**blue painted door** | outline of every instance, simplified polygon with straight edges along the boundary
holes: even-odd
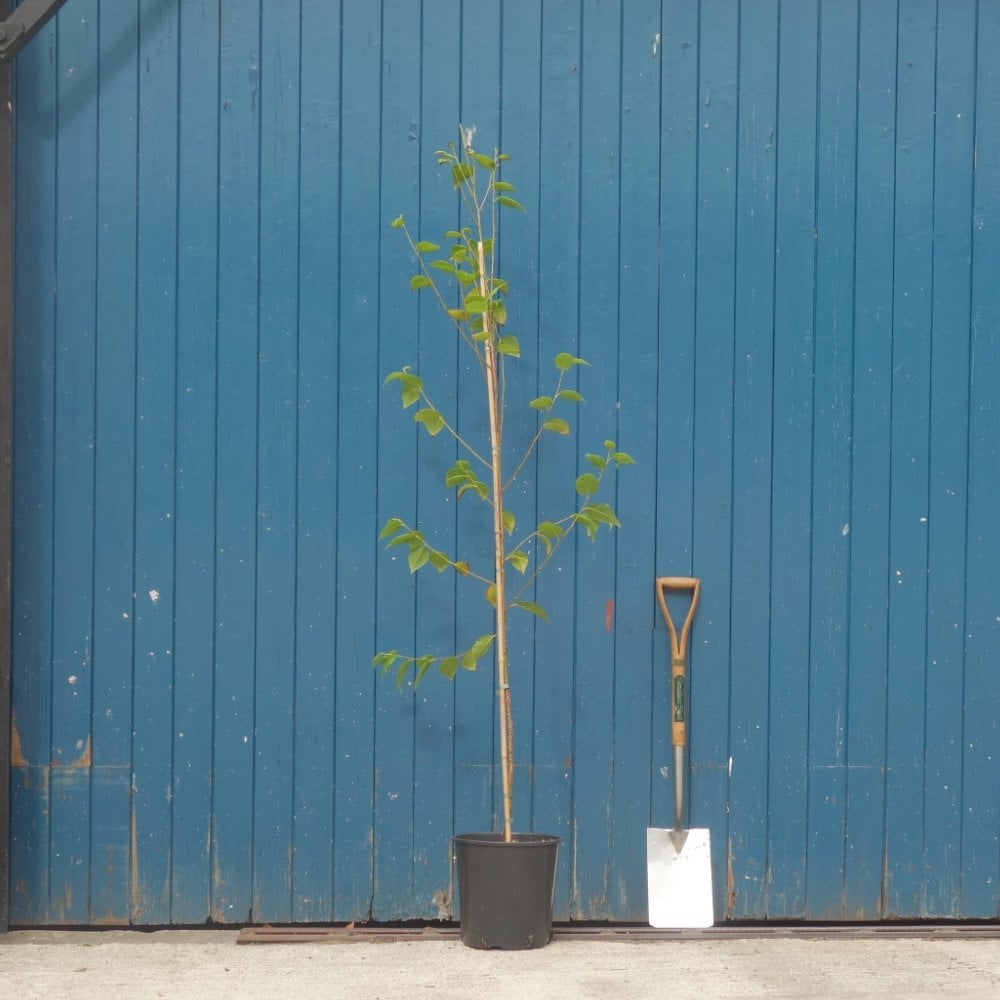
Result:
[[[1000,5],[982,0],[697,2],[313,0],[73,0],[17,60],[12,923],[32,925],[395,919],[453,914],[448,835],[496,826],[498,780],[489,671],[397,691],[369,666],[377,648],[449,648],[483,623],[476,603],[436,580],[412,579],[375,538],[387,515],[415,517],[445,547],[476,553],[475,525],[440,503],[449,450],[423,436],[381,382],[396,367],[440,372],[438,398],[448,414],[473,385],[432,308],[406,290],[412,263],[388,221],[402,212],[430,239],[456,224],[456,205],[432,153],[466,123],[483,148],[503,147],[527,213],[504,222],[505,266],[529,389],[557,349],[584,356],[579,443],[547,442],[535,471],[541,507],[560,509],[590,441],[613,437],[638,460],[619,481],[619,535],[565,550],[536,591],[552,622],[519,626],[516,675],[519,825],[562,835],[557,919],[644,920],[646,826],[672,823],[666,639],[652,593],[657,574],[697,574],[704,586],[691,652],[690,825],[710,827],[719,917],[765,919],[998,917],[1000,902],[1000,612],[994,571],[1000,556],[1000,282]]]

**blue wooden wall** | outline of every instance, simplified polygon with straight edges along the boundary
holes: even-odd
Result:
[[[518,624],[518,825],[562,835],[556,918],[644,920],[646,826],[672,823],[666,637],[653,600],[654,576],[692,572],[704,581],[692,652],[690,824],[712,828],[718,915],[733,918],[997,917],[1000,910],[1000,462],[1000,3],[970,0],[544,0],[73,0],[17,60],[15,463],[12,923],[29,925],[394,919],[452,914],[448,835],[495,824],[498,788],[489,672],[400,691],[372,671],[371,654],[389,646],[449,649],[485,629],[480,604],[438,579],[415,581],[375,540],[387,515],[419,517],[444,547],[476,548],[475,524],[440,501],[449,448],[421,436],[381,380],[402,364],[443,371],[436,396],[448,413],[473,384],[431,306],[406,290],[411,263],[389,220],[402,212],[429,237],[455,225],[457,208],[432,154],[465,122],[483,147],[502,146],[528,212],[505,223],[505,261],[529,394],[558,349],[586,356],[579,441],[546,441],[535,475],[543,508],[562,510],[583,452],[609,436],[638,459],[619,479],[620,534],[568,550],[537,587],[552,624]]]

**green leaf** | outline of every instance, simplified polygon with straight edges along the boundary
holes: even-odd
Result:
[[[554,360],[555,367],[560,371],[564,372],[569,370],[576,365],[588,365],[587,361],[564,352],[557,354]]]
[[[515,515],[510,511],[505,509],[502,514],[503,525],[505,532],[509,535],[513,534],[515,527]]]
[[[459,162],[454,165],[451,172],[453,184],[456,189],[461,187],[463,183],[472,177],[473,173],[473,169],[471,165]]]
[[[593,540],[596,535],[598,524],[585,511],[581,511],[574,515],[574,521],[584,527],[589,538]]]
[[[462,263],[468,260],[470,256],[468,248],[463,244],[454,244],[450,252],[450,259],[456,263]]]
[[[602,456],[590,453],[586,453],[586,457],[589,463],[600,471],[604,471],[607,466],[607,460]]]
[[[457,657],[451,656],[443,658],[440,662],[439,667],[440,673],[449,679],[454,679],[457,674],[458,666],[458,662]]]
[[[564,530],[561,526],[553,522],[547,521],[542,521],[537,528],[537,533],[542,537],[554,540],[563,536]]]
[[[405,383],[401,388],[401,401],[404,408],[408,408],[421,400],[422,392],[422,381],[416,378],[413,382]]]
[[[410,283],[411,290],[418,290],[423,288],[432,287],[432,281],[427,275],[421,274],[411,276]]]
[[[459,269],[456,276],[459,282],[462,286],[466,287],[475,283],[475,278],[473,275],[466,271]]]
[[[430,551],[424,544],[416,544],[410,550],[408,557],[409,566],[411,573],[416,572],[429,561],[430,555]]]
[[[580,403],[584,402],[584,399],[580,393],[572,389],[562,389],[557,394],[556,398],[570,401]]]
[[[494,584],[490,584],[487,588],[484,595],[489,604],[495,608],[497,604],[496,593],[496,588]]]
[[[546,621],[549,620],[547,614],[542,606],[536,603],[527,601],[513,601],[512,606],[526,611]]]
[[[604,440],[604,447],[609,451],[614,451],[616,447],[615,442],[610,440]]]
[[[495,170],[496,164],[493,159],[486,155],[477,152],[473,152],[471,154],[479,166],[486,170],[491,171]]]
[[[387,520],[379,535],[379,540],[382,540],[389,536],[394,534],[404,526],[404,522],[398,518],[394,517]]]
[[[500,180],[494,182],[494,189],[498,192],[514,192],[516,189],[513,184],[505,181],[498,181]]]
[[[515,357],[520,357],[520,347],[518,339],[512,333],[499,338],[496,344],[496,349],[498,353]]]
[[[430,563],[438,572],[442,572],[451,565],[451,561],[442,553],[431,549],[429,559]]]
[[[392,381],[401,381],[401,396],[403,408],[407,408],[420,399],[423,385],[422,380],[408,369],[408,367],[387,376],[385,380],[386,385]]]
[[[439,259],[431,262],[429,266],[438,270],[443,271],[453,276],[457,276],[457,268],[447,260]]]
[[[482,636],[476,640],[472,647],[460,656],[460,665],[465,669],[474,670],[480,658],[489,650],[494,638],[493,634]]]
[[[594,519],[598,523],[607,525],[611,527],[621,527],[621,524],[614,511],[608,503],[599,503],[597,504],[587,504],[584,510],[588,516]]]
[[[381,652],[377,653],[373,659],[373,666],[380,668],[386,674],[400,656],[396,650]]]
[[[452,564],[455,572],[462,576],[467,576],[470,571],[469,563],[465,561],[459,561]]]
[[[507,560],[515,570],[523,574],[526,570],[530,562],[529,557],[526,553],[520,550],[516,550],[507,555]]]
[[[397,669],[396,674],[396,683],[398,689],[402,690],[404,681],[409,670],[409,662],[404,660]]]
[[[550,431],[561,434],[566,435],[570,434],[570,427],[567,421],[560,418],[551,418],[543,423],[543,428]]]
[[[444,428],[445,424],[443,416],[437,411],[429,407],[417,411],[414,415],[414,420],[419,423],[423,424],[431,436],[435,436]]]
[[[471,477],[471,470],[470,463],[466,460],[460,459],[445,473],[445,485],[449,488],[453,488],[469,481]]]
[[[496,201],[501,205],[521,211],[527,211],[521,203],[506,195],[501,194],[497,196]]]
[[[623,452],[613,452],[611,458],[615,463],[618,466],[635,464],[635,460],[629,455]]]
[[[530,407],[536,410],[543,410],[547,411],[551,409],[553,405],[553,401],[552,397],[546,396],[542,396],[532,400],[529,404]]]
[[[386,544],[387,549],[403,544],[408,544],[413,541],[421,539],[419,533],[411,531],[407,531],[397,535],[389,540]]]
[[[495,324],[499,326],[505,325],[507,321],[507,313],[505,304],[499,300],[495,300],[492,305],[490,311]],[[519,347],[517,356],[519,356]]]
[[[436,244],[429,241],[422,240],[414,243],[414,250],[418,253],[432,253],[437,251],[441,248]]]
[[[405,220],[403,215],[399,215],[399,216],[392,220],[390,224],[392,229],[397,229],[402,228],[405,224]]]
[[[588,472],[580,475],[577,479],[575,485],[576,491],[580,494],[586,496],[590,496],[597,492],[599,485],[599,479],[593,474]]]
[[[488,303],[484,296],[475,290],[470,292],[465,296],[464,303],[465,309],[474,314],[481,314],[486,311]]]
[[[418,686],[420,682],[433,662],[433,657],[425,656],[416,662],[416,670],[414,678],[414,687]]]
[[[475,492],[480,498],[485,500],[488,496],[488,489],[485,484],[477,480],[478,481],[468,483],[460,487],[457,493],[457,497],[460,498],[466,492],[471,490]]]

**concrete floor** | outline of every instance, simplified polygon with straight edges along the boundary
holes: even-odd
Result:
[[[779,998],[817,1000],[828,998],[960,998],[964,1000],[996,1000],[1000,995],[1000,937],[953,936],[939,939],[817,936],[713,938],[629,941],[558,938],[545,949],[527,952],[484,952],[467,949],[456,940],[431,939],[238,945],[236,930],[167,931],[149,933],[122,931],[16,931],[0,937],[0,996],[14,1000],[66,997],[75,1000],[145,1000],[149,998],[271,1000],[372,1000],[506,996],[514,1000],[640,998]]]

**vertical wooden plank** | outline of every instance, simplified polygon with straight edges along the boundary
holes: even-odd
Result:
[[[519,337],[522,357],[504,361],[508,377],[505,434],[508,463],[515,461],[535,432],[535,413],[526,404],[539,393],[538,278],[538,244],[542,222],[539,212],[538,191],[542,34],[540,5],[519,1],[501,6],[501,47],[494,80],[499,82],[500,114],[490,104],[491,85],[484,86],[477,100],[489,118],[484,120],[490,133],[481,136],[487,149],[495,145],[512,158],[500,174],[518,187],[515,197],[526,206],[526,212],[504,212],[501,218],[500,269],[510,286],[507,329]],[[547,625],[517,611],[508,620],[508,642],[511,653],[511,686],[515,715],[515,828],[539,830],[532,809],[536,772],[533,739],[537,706],[532,693],[539,666],[534,639]],[[456,822],[468,828],[468,820],[458,818],[471,807],[492,815],[495,829],[502,825],[498,758],[493,771],[498,736],[492,723],[496,707],[495,685],[481,677],[474,685],[464,684],[457,693],[470,699],[455,706],[458,726],[471,715],[484,721],[477,727],[465,727],[467,745],[474,742],[476,759],[490,763],[490,770],[479,769],[474,785],[456,792]],[[520,478],[522,485],[507,492],[507,504],[517,519],[519,537],[537,522],[537,509],[523,501],[535,482],[537,464],[531,461]],[[564,856],[571,850],[564,842],[560,849]],[[482,514],[477,514],[488,532],[488,522]],[[531,590],[523,597],[536,600],[537,595]],[[477,621],[482,621],[482,611],[476,610]],[[463,102],[469,100],[463,85]],[[476,537],[484,538],[482,527]]]
[[[99,11],[100,58],[97,83],[98,117],[95,448],[94,553],[94,640],[92,746],[92,783],[91,920],[101,923],[129,922],[131,869],[132,656],[134,621],[134,585],[136,314],[137,141],[138,61],[137,22],[104,9]],[[127,47],[128,57],[119,62],[112,57],[115,43]]]
[[[619,325],[621,134],[620,127],[622,41],[620,8],[589,0],[583,4],[581,21],[579,274],[580,354],[590,365],[579,376],[580,390],[587,402],[568,417],[577,429],[576,460],[579,473],[589,468],[586,453],[604,454],[603,441],[618,438],[619,391],[618,338],[610,335]],[[603,528],[592,541],[582,533],[577,542],[577,590],[574,646],[576,653],[574,764],[573,881],[573,916],[577,919],[608,919],[611,913],[610,868],[611,815],[608,807],[612,797],[615,672],[614,616],[616,536]],[[611,488],[596,499],[614,502],[614,474],[607,475]]]
[[[56,189],[55,162],[56,123],[56,24],[50,23],[17,58],[16,69],[17,107],[15,136],[16,220],[33,219],[31,227],[17,227],[15,250],[15,326],[14,383],[20,388],[15,395],[14,451],[17,456],[13,509],[12,655],[15,675],[12,692],[11,863],[12,873],[11,922],[16,923],[44,923],[48,918],[49,876],[49,783],[52,675],[53,558],[54,390],[52,375],[54,368]]]
[[[1000,6],[979,3],[976,29],[975,140],[973,161],[972,254],[968,488],[969,496],[965,625],[965,657],[961,869],[961,916],[994,918],[1000,911],[1000,799],[995,792],[1000,785],[1000,692],[996,671],[996,651],[1000,636],[1000,620],[994,583],[996,554],[1000,549],[1000,507],[997,480],[1000,415],[996,387],[1000,382],[1000,293],[996,279],[1000,250],[1000,53],[994,41],[1000,33]]]
[[[216,448],[215,671],[214,706],[212,862],[213,879],[212,916],[218,922],[237,922],[252,919],[252,865],[255,643],[257,494],[257,365],[259,322],[259,137],[260,5],[220,6],[220,72],[218,290],[218,346]]]
[[[133,669],[133,811],[131,919],[137,924],[161,924],[170,922],[171,818],[170,795],[173,741],[175,430],[176,338],[176,170],[177,28],[175,7],[166,3],[144,8],[139,21],[137,318],[136,371],[135,623]]]
[[[10,840],[11,820],[10,776],[12,743],[11,712],[12,659],[11,654],[11,593],[13,454],[13,370],[13,241],[14,237],[13,76],[12,64],[0,65],[0,773],[9,777],[0,783],[0,934],[8,932],[10,911]],[[10,16],[10,0],[0,0],[0,22]]]
[[[857,197],[856,224],[852,454],[851,460],[849,662],[846,746],[847,786],[843,919],[876,920],[880,914],[884,848],[886,671],[889,556],[889,451],[891,427],[888,400],[892,374],[892,282],[896,20],[896,3],[887,1],[859,6],[858,51]]]
[[[298,462],[311,457],[299,455],[297,434],[299,171],[300,20],[296,3],[261,6],[260,151],[260,319],[257,408],[258,446],[255,733],[254,749],[253,910],[255,920],[288,922],[292,912],[292,888],[295,614],[296,475]]]
[[[692,550],[694,574],[704,581],[689,661],[689,779],[685,785],[690,826],[711,828],[719,845],[727,843],[728,825],[725,805],[728,775],[731,629],[730,608],[732,515],[733,410],[736,207],[736,180],[733,165],[737,144],[737,95],[739,7],[733,0],[711,0],[702,5],[699,28],[698,198],[694,407],[694,489]],[[727,876],[724,853],[716,849],[712,860],[717,913],[727,913]]]
[[[926,876],[924,910],[927,916],[956,917],[961,916],[961,786],[962,782],[966,597],[966,539],[968,508],[969,387],[972,177],[971,165],[974,153],[974,60],[969,59],[969,42],[974,36],[975,4],[958,2],[939,8],[935,83],[931,369],[928,522],[928,591],[927,686],[924,865]]]
[[[340,335],[338,349],[337,516],[346,530],[338,532],[335,736],[335,779],[336,792],[334,874],[335,920],[366,919],[372,908],[372,868],[375,675],[369,664],[375,648],[374,618],[375,580],[377,440],[371,415],[379,389],[376,330],[379,324],[377,296],[380,240],[379,149],[371,139],[373,122],[379,121],[382,19],[379,7],[347,4],[342,11],[342,153],[345,165],[340,184],[341,254],[337,322]]]
[[[816,117],[818,4],[812,2],[782,6],[779,40],[778,93],[778,137],[776,177],[774,387],[772,513],[768,813],[782,820],[768,824],[768,917],[800,917],[805,911],[805,890],[809,626],[813,377],[813,313],[816,210],[815,205]]]
[[[656,530],[657,464],[656,460],[658,355],[660,341],[658,287],[660,218],[649,206],[662,200],[660,162],[660,89],[664,55],[660,7],[658,3],[624,5],[622,13],[622,79],[620,133],[620,175],[630,181],[620,189],[619,244],[618,397],[622,404],[616,430],[616,443],[636,460],[636,466],[622,470],[612,501],[622,525],[616,540],[615,590],[612,623],[614,630],[613,728],[611,742],[613,784],[610,807],[608,910],[611,920],[642,922],[646,917],[646,862],[645,831],[650,821],[651,727],[654,681],[668,669],[664,659],[654,659],[652,637],[656,613],[651,584],[656,575],[656,552],[650,541]]]
[[[219,204],[219,3],[181,7],[179,26],[177,241],[176,450],[175,600],[173,773],[172,782],[172,921],[181,924],[203,923],[212,912],[211,842],[213,770],[213,688],[215,612],[216,407]]]
[[[732,608],[733,660],[731,695],[729,792],[730,828],[725,850],[727,878],[731,872],[728,903],[731,916],[760,920],[766,912],[768,681],[770,654],[771,462],[774,308],[775,180],[778,42],[778,3],[763,3],[744,8],[740,23],[740,63],[738,83],[739,143],[737,151],[735,350],[734,380]]]
[[[441,359],[439,351],[420,352],[421,341],[449,331],[434,327],[433,315],[418,333],[419,296],[407,286],[415,267],[406,239],[387,223],[402,213],[416,236],[438,243],[439,234],[424,227],[417,188],[419,172],[416,114],[421,82],[421,11],[418,4],[384,4],[385,31],[382,42],[382,78],[380,173],[381,200],[378,233],[380,239],[379,320],[381,331],[378,378],[407,365],[426,378],[430,397],[438,402],[444,389],[437,376]],[[373,914],[379,919],[405,919],[414,909],[415,853],[426,850],[417,843],[415,805],[415,713],[417,703],[450,695],[430,676],[425,687],[415,693],[409,682],[399,691],[389,678],[378,680],[375,691],[374,903]],[[412,411],[401,411],[397,386],[384,386],[369,407],[379,415],[377,526],[394,515],[419,528],[443,548],[450,548],[442,538],[439,544],[433,507],[440,507],[441,477],[435,477],[436,495],[426,507],[417,500],[423,468],[443,442],[430,440],[412,420]],[[379,616],[378,649],[399,648],[407,653],[448,655],[427,631],[415,632],[416,594],[437,586],[437,603],[449,600],[442,580],[409,573],[402,548],[381,557],[375,598]],[[427,805],[447,810],[451,795],[445,803]]]
[[[934,58],[936,26],[936,5],[917,1],[901,9],[898,35],[897,82],[892,404],[889,643],[887,738],[886,862],[883,917],[924,914],[923,884],[924,780],[926,701],[928,459],[932,257]]]
[[[848,583],[853,305],[857,63],[857,4],[840,4],[836,10],[821,8],[817,124],[817,247],[816,270],[812,495],[812,570],[810,621],[808,845],[806,899],[807,911],[818,918],[841,917],[846,786],[845,755],[847,668]]]
[[[479,677],[460,679],[455,692],[456,750],[460,779],[455,792],[456,832],[503,828],[496,702],[495,660],[483,660]],[[458,120],[466,128],[475,129],[474,144],[487,152],[500,145],[503,137],[498,119],[501,39],[498,6],[462,4],[459,18],[460,34],[452,43],[458,52],[459,84]],[[527,662],[512,633],[509,637],[511,694],[514,704],[514,730],[515,782],[514,829],[530,829],[529,795],[532,783],[524,722],[530,699],[524,667]],[[481,373],[466,360],[459,360],[456,381],[460,433],[478,442],[481,455],[489,439]],[[471,498],[457,507],[456,547],[471,562],[485,568],[484,576],[492,577],[491,521],[487,508],[471,502]],[[457,643],[461,646],[491,629],[489,611],[483,606],[481,589],[460,583],[456,600]],[[510,176],[522,176],[526,158],[513,149],[507,151],[514,158]],[[501,249],[508,244],[507,229],[501,230]],[[512,275],[515,290],[518,286],[516,275]],[[450,140],[454,127],[445,133]]]
[[[334,731],[333,651],[338,610],[329,597],[334,592],[337,537],[336,498],[337,329],[335,320],[339,289],[340,54],[340,5],[320,0],[305,0],[302,5],[300,130],[298,439],[300,459],[297,470],[297,535],[294,814],[292,875],[294,920],[303,921],[330,920],[333,912]]]
[[[552,384],[552,358],[561,350],[578,353],[579,309],[579,273],[574,261],[578,240],[578,219],[580,208],[580,7],[575,3],[547,3],[542,10],[539,193],[538,217],[540,224],[539,265],[538,366],[541,385]],[[574,728],[573,703],[566,693],[574,689],[574,648],[575,562],[571,545],[563,545],[537,582],[538,602],[548,611],[549,624],[536,628],[534,699],[539,708],[535,716],[531,815],[534,829],[564,838],[558,866],[554,911],[556,919],[566,919],[573,913],[572,878],[572,768]],[[576,508],[573,486],[575,453],[565,438],[550,433],[541,440],[538,453],[537,499],[539,519],[555,519]]]
[[[699,199],[691,194],[697,191],[699,120],[699,7],[679,0],[664,0],[662,16],[660,209],[659,213],[661,266],[659,292],[656,428],[656,521],[655,576],[693,574],[697,568],[693,561],[694,490],[695,340],[697,320],[697,242]],[[673,826],[673,754],[670,737],[670,649],[666,628],[656,607],[652,578],[647,583],[648,608],[653,614],[653,660],[651,698],[652,752],[650,825],[664,827]]]
[[[92,84],[97,48],[96,4],[58,21],[58,142],[56,156],[57,231],[55,264],[58,280],[55,308],[55,404],[54,419],[53,548],[52,701],[49,919],[56,923],[86,923],[89,917],[89,769],[92,755],[91,728],[94,538],[93,534],[95,354],[96,121],[97,100]]]
[[[428,687],[418,692],[413,710],[413,845],[412,860],[413,912],[444,919],[458,912],[452,901],[450,841],[466,791],[460,787],[456,750],[456,730],[465,720],[456,719],[455,702],[471,689],[491,703],[492,688],[485,663],[479,676],[462,675],[452,683],[440,677],[427,678]],[[446,171],[437,164],[433,151],[456,139],[459,117],[461,64],[455,57],[462,24],[460,4],[453,1],[424,6],[420,23],[420,57],[419,108],[406,101],[407,115],[398,115],[399,141],[407,147],[399,152],[419,181],[419,219],[422,232],[434,242],[456,225],[456,203]],[[433,580],[418,580],[416,648],[452,652],[486,631],[485,627],[456,636],[456,602],[469,606],[469,617],[481,625],[489,616],[479,588],[452,576]],[[419,368],[434,375],[434,399],[452,426],[456,426],[458,370],[461,345],[433,299],[424,293],[417,298],[416,355],[407,350],[406,358],[416,357]],[[454,444],[440,436],[432,442],[423,434],[414,455],[421,471],[416,499],[421,518],[444,549],[455,552],[457,541],[455,494],[447,495],[444,488],[444,472],[459,455]],[[404,280],[411,265],[388,274],[398,295],[406,295]],[[490,745],[489,711],[479,733]],[[498,138],[495,134],[482,136],[489,152]],[[482,768],[472,771],[489,788],[488,774]],[[396,207],[385,205],[384,219],[393,216]],[[383,368],[395,368],[386,355]],[[398,393],[390,404],[398,412]],[[473,803],[483,797],[472,792]],[[464,504],[476,503],[470,496]]]
[[[471,53],[466,62],[464,37],[483,22],[483,5],[446,4],[424,5],[421,128],[423,155],[421,183],[421,219],[428,233],[440,233],[460,222],[459,199],[449,200],[445,192],[447,181],[427,163],[428,151],[459,140],[458,125],[475,129],[474,145],[489,152],[502,141],[491,120],[477,118],[484,106],[476,103],[474,82],[465,93],[466,77],[480,72]],[[498,829],[499,781],[495,719],[495,662],[492,656],[481,661],[477,675],[457,677],[454,693],[454,829],[458,833]],[[492,576],[488,513],[469,497],[456,505],[455,546],[463,558]],[[459,431],[466,439],[482,444],[485,411],[476,404],[482,393],[479,371],[467,365],[468,358],[459,350],[452,382]],[[482,588],[458,580],[455,596],[455,648],[467,648],[467,644],[491,629],[489,611],[482,603]],[[431,339],[432,320],[425,301],[421,303],[421,348]],[[516,685],[523,683],[520,669],[510,679],[516,707],[519,701]],[[509,150],[515,161],[509,173],[519,175],[524,166],[516,150]],[[526,828],[525,813],[515,806],[515,826]],[[501,234],[501,259],[507,231]],[[524,763],[516,743],[517,763]],[[489,68],[493,52],[486,57]]]

